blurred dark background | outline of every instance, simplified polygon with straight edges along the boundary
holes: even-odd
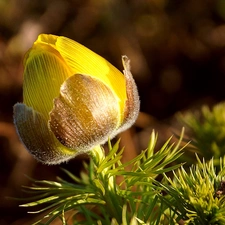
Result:
[[[159,138],[166,139],[172,134],[171,130],[178,126],[174,119],[176,112],[198,108],[203,104],[213,105],[225,99],[225,0],[94,0],[0,0],[0,225],[9,225],[31,224],[35,219],[36,215],[27,215],[26,209],[17,207],[20,202],[6,198],[6,196],[17,197],[23,197],[27,196],[21,190],[21,186],[31,184],[25,175],[38,179],[55,179],[57,175],[63,176],[59,166],[46,166],[36,162],[26,151],[16,135],[12,117],[14,103],[22,101],[23,61],[24,54],[32,45],[39,33],[48,33],[66,36],[83,44],[105,58],[122,71],[121,55],[125,54],[131,59],[132,67],[132,72],[138,86],[141,102],[141,112],[136,124],[132,129],[120,135],[122,139],[121,144],[125,145],[130,154],[124,154],[124,160],[128,160],[134,152],[146,148],[149,136],[153,128],[160,133]],[[81,167],[82,156],[60,166],[68,169],[72,172],[78,174]]]

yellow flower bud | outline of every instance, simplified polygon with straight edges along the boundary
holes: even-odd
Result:
[[[41,162],[49,164],[56,164],[70,159],[78,154],[89,151],[98,146],[105,143],[108,139],[113,137],[131,126],[135,121],[139,112],[139,99],[136,86],[130,71],[130,64],[129,60],[126,56],[122,56],[122,60],[124,68],[123,74],[103,58],[80,44],[65,37],[51,35],[41,34],[35,42],[25,57],[24,64],[25,64],[23,90],[23,103],[17,103],[14,107],[14,122],[21,140],[31,154]]]

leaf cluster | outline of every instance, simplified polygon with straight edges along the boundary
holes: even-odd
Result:
[[[33,180],[34,187],[24,187],[26,191],[32,194],[31,199],[26,199],[29,203],[22,204],[21,207],[28,207],[33,208],[42,206],[41,208],[30,211],[30,213],[37,213],[46,212],[44,218],[33,224],[43,224],[48,225],[57,218],[61,218],[63,224],[69,224],[65,215],[67,211],[72,217],[73,224],[119,224],[155,224],[170,224],[176,220],[177,215],[172,211],[167,213],[169,207],[161,199],[163,187],[155,183],[158,176],[170,171],[177,169],[181,165],[172,163],[182,154],[182,149],[180,146],[180,141],[176,144],[170,144],[171,137],[158,151],[154,151],[157,140],[157,136],[153,130],[150,140],[148,148],[140,153],[137,157],[126,163],[121,162],[123,150],[119,150],[119,141],[113,146],[109,143],[109,154],[105,156],[103,149],[100,147],[92,151],[90,164],[85,164],[86,173],[82,173],[78,178],[68,171],[64,170],[67,175],[72,179],[72,183],[58,178],[58,182],[45,180],[41,181]],[[127,171],[127,167],[132,168]]]
[[[162,201],[168,202],[166,203],[171,206],[170,208],[179,214],[179,218],[185,222],[185,224],[195,225],[214,224],[220,225],[225,224],[225,177],[224,179],[225,171],[225,158],[220,158],[220,168],[218,172],[217,172],[212,158],[209,162],[201,161],[196,154],[197,164],[190,167],[188,172],[181,166],[174,174],[174,178],[172,179],[166,175],[164,175],[165,179],[168,183],[164,182],[159,183],[169,195],[169,198],[162,198]]]
[[[196,152],[207,160],[210,160],[213,156],[215,165],[219,165],[219,158],[225,154],[225,102],[221,102],[213,107],[212,109],[205,105],[198,111],[193,112],[189,111],[188,113],[184,114],[179,113],[178,116],[179,119],[187,129],[186,129],[189,136],[191,140],[191,144],[195,147],[193,152]]]

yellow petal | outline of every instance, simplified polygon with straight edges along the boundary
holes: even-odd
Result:
[[[126,92],[124,75],[117,69],[106,60],[100,56],[84,46],[68,38],[64,37],[58,37],[55,43],[55,47],[59,52],[68,65],[73,71],[73,74],[86,74],[94,77],[105,83],[116,95],[119,101],[121,114],[121,121],[123,120],[123,116],[124,106],[126,99]],[[49,38],[51,43],[53,38],[50,36]],[[42,40],[47,40],[46,35]]]
[[[53,47],[54,47],[57,40],[58,36],[49,34],[41,34],[37,37],[39,38],[35,41],[34,45],[44,44],[51,45]]]
[[[102,57],[92,51],[84,46],[72,40],[65,37],[58,37],[56,44],[56,48],[60,53],[68,64],[74,70],[73,73],[88,74],[97,78],[109,86],[117,94],[120,99],[126,99],[125,86],[125,82],[123,74],[106,60]]]
[[[35,158],[44,163],[49,164],[57,164],[68,160],[76,155],[77,155],[77,151],[68,149],[61,144],[55,137],[51,131],[50,131],[44,118],[41,114],[35,111],[31,108],[21,103],[17,103],[14,107],[14,122],[21,140],[24,144],[28,150]]]
[[[24,77],[23,92],[24,103],[28,106],[33,107],[34,110],[41,112],[47,121],[49,118],[49,113],[53,107],[53,99],[59,95],[59,91],[62,84],[71,74],[71,72],[64,62],[60,55],[55,54],[55,50],[49,46],[39,45],[31,49],[26,58],[25,65]],[[48,51],[45,50],[48,48]]]
[[[105,143],[118,127],[120,124],[119,104],[114,94],[105,84],[93,77],[76,73],[65,81],[61,88],[60,96],[54,100],[54,107],[50,115],[50,128],[61,143],[69,148],[85,151],[92,149],[97,145]]]

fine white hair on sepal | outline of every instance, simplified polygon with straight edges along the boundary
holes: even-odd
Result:
[[[122,56],[122,61],[124,69],[123,71],[125,78],[126,82],[126,86],[127,100],[125,104],[124,116],[124,120],[122,126],[117,130],[117,134],[131,127],[135,122],[139,114],[140,108],[140,101],[136,84],[134,80],[131,72],[130,59],[125,55]]]

